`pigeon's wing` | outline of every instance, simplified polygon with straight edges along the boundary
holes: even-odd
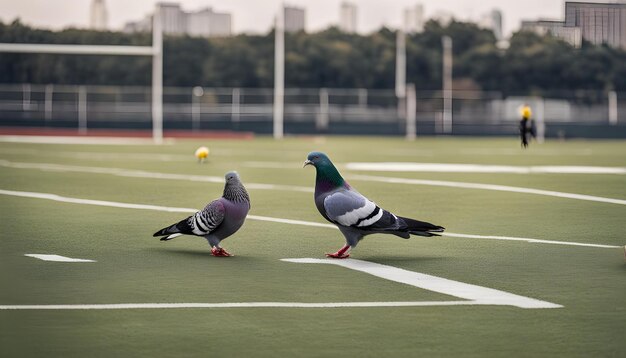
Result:
[[[327,217],[332,221],[340,225],[358,228],[365,230],[381,231],[392,230],[397,230],[399,226],[397,217],[389,212],[381,208],[373,202],[354,190],[341,190],[327,196],[324,200],[324,207]]]
[[[225,209],[223,204],[219,199],[213,201],[206,206],[203,210],[199,211],[185,220],[181,221],[177,226],[181,233],[196,235],[201,236],[209,234],[215,230],[221,224],[224,219],[225,213]]]

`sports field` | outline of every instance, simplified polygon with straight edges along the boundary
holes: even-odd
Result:
[[[529,356],[614,357],[626,355],[626,264],[623,247],[626,243],[626,141],[550,141],[521,150],[517,139],[428,138],[409,143],[399,138],[332,137],[240,140],[179,140],[163,145],[56,144],[0,142],[0,204],[3,227],[0,249],[0,357],[240,356],[273,357]],[[369,236],[339,265],[327,261],[289,262],[281,259],[324,259],[324,252],[334,252],[345,243],[339,231],[325,224],[313,203],[314,167],[301,168],[309,150],[326,151],[352,186],[381,206],[397,214],[446,226],[447,236],[405,240],[390,236]],[[161,243],[152,233],[187,216],[222,194],[224,173],[237,169],[252,198],[252,211],[242,230],[222,243],[235,257],[212,257],[205,239],[187,236]],[[26,256],[32,254],[58,255],[93,262],[53,262]],[[203,144],[211,148],[208,164],[198,164],[192,153]],[[470,164],[474,166],[442,165],[410,165],[406,163]],[[468,289],[481,297],[469,299]]]

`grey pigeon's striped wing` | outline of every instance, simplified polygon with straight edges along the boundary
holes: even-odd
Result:
[[[324,199],[324,206],[327,216],[334,222],[344,226],[364,227],[368,226],[377,221],[381,218],[383,211],[374,203],[355,191],[349,190],[340,190],[328,196]]]
[[[222,222],[225,215],[225,211],[223,203],[219,199],[211,202],[202,210],[189,217],[187,221],[192,233],[200,236],[208,234],[215,230]]]
[[[402,224],[398,220],[396,216],[380,207],[356,191],[350,190],[343,190],[334,193],[328,196],[324,200],[324,206],[327,216],[334,222],[341,225],[358,228],[366,231],[379,232],[398,230]]]

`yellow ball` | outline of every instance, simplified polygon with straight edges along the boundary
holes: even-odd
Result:
[[[199,147],[195,152],[195,156],[199,159],[203,159],[207,158],[209,154],[209,150],[207,147],[203,146],[201,147]]]

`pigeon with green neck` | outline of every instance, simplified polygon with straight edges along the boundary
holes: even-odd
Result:
[[[366,235],[375,234],[391,234],[406,239],[413,235],[428,237],[435,236],[444,231],[443,227],[429,223],[395,215],[372,202],[349,185],[342,176],[326,154],[319,152],[310,152],[303,166],[311,165],[316,168],[316,176],[314,197],[315,205],[322,216],[328,221],[336,225],[345,237],[346,244],[335,253],[325,254],[329,257],[341,259],[350,257],[349,253]]]

